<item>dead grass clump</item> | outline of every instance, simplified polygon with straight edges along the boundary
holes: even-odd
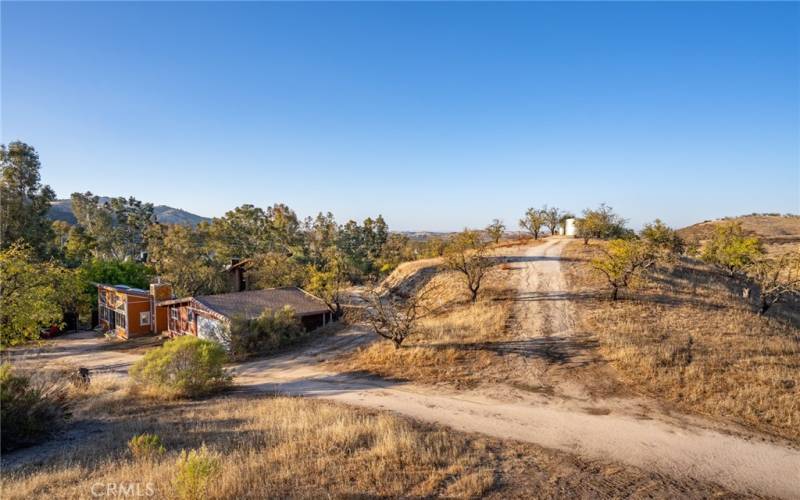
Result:
[[[735,420],[765,431],[793,439],[800,437],[800,330],[786,321],[761,317],[737,294],[740,290],[735,284],[695,262],[684,260],[674,265],[657,269],[636,289],[627,293],[628,299],[615,303],[604,299],[601,279],[589,271],[590,248],[575,242],[567,247],[564,254],[574,260],[564,266],[570,287],[588,297],[576,304],[584,330],[597,336],[601,343],[601,351],[631,387],[675,403],[681,407],[703,414]]]
[[[46,461],[45,466],[4,472],[2,483],[5,498],[26,498],[50,495],[60,498],[92,497],[92,487],[105,489],[105,485],[134,485],[143,492],[149,488],[155,497],[215,498],[343,496],[356,494],[386,496],[427,496],[441,494],[464,475],[475,474],[480,463],[492,463],[491,453],[462,436],[439,429],[419,426],[398,418],[366,411],[351,410],[331,403],[293,398],[276,397],[208,400],[203,406],[185,401],[146,418],[111,416],[105,431],[84,442],[79,449],[66,448]],[[167,453],[136,457],[127,452],[128,437],[144,432],[160,435]],[[469,480],[458,486],[465,496],[477,496],[488,488],[485,482]]]

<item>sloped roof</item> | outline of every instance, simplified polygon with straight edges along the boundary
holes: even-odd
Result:
[[[215,295],[198,296],[193,299],[206,307],[228,318],[240,316],[247,318],[256,318],[265,310],[278,310],[288,305],[292,308],[297,316],[303,316],[330,312],[325,302],[297,287],[284,287],[270,289],[238,292]]]
[[[95,283],[96,286],[108,289],[112,289],[122,293],[138,295],[143,296],[149,296],[149,292],[146,290],[130,287],[126,285],[121,284],[113,285],[109,284]]]

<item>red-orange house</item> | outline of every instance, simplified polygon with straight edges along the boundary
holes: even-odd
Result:
[[[100,324],[104,331],[113,331],[118,338],[126,339],[151,333],[165,333],[170,336],[191,335],[219,342],[227,346],[229,342],[229,325],[233,318],[255,318],[265,311],[274,311],[289,306],[308,332],[334,321],[334,315],[323,300],[297,287],[286,287],[182,298],[174,298],[171,286],[167,284],[151,284],[149,291],[120,285],[110,285],[98,284],[98,308]]]
[[[289,306],[307,331],[313,330],[334,321],[334,315],[323,300],[297,287],[282,287],[269,289],[246,291],[213,295],[180,298],[157,302],[159,308],[164,307],[168,308],[167,332],[170,336],[189,335],[216,341],[227,346],[229,342],[229,326],[232,319],[237,318],[252,319],[257,317],[265,311],[275,311]]]
[[[167,329],[167,312],[165,308],[157,306],[157,301],[172,298],[172,289],[170,285],[155,283],[150,286],[150,291],[121,285],[98,284],[98,317],[101,328],[105,331],[114,333],[118,338],[126,339],[152,333],[160,333]]]

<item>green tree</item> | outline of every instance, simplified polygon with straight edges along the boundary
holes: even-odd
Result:
[[[210,231],[211,241],[219,258],[228,261],[232,258],[252,258],[258,255],[274,252],[281,252],[293,254],[300,253],[298,247],[302,245],[302,232],[296,215],[287,205],[277,204],[265,210],[251,205],[245,204],[212,221]]]
[[[328,251],[336,246],[338,237],[338,226],[332,213],[323,214],[321,212],[313,219],[309,217],[305,220],[303,231],[305,237],[306,251],[312,263],[316,266],[323,266],[325,262],[325,256]]]
[[[492,241],[496,244],[500,241],[504,233],[506,228],[504,224],[498,219],[494,219],[491,224],[490,224],[485,228],[485,232],[488,234]]]
[[[295,212],[285,205],[279,203],[267,208],[266,215],[270,225],[271,245],[272,251],[298,254],[300,251],[296,248],[303,245],[303,236],[300,223]]]
[[[702,260],[724,270],[729,276],[733,277],[742,272],[759,257],[763,254],[762,243],[758,237],[745,235],[740,222],[730,222],[715,226],[712,237],[703,248],[701,256]]]
[[[308,278],[308,267],[292,256],[279,252],[270,252],[251,259],[251,265],[248,271],[248,285],[254,289],[261,289],[288,286],[302,287]]]
[[[429,258],[440,257],[444,255],[447,244],[447,242],[444,238],[437,236],[431,236],[424,242],[423,249],[423,256]]]
[[[486,246],[482,241],[479,232],[466,230],[454,236],[446,248],[444,256],[446,268],[461,274],[469,291],[472,302],[476,302],[484,278],[491,268],[492,264],[490,260],[486,255]]]
[[[180,225],[164,226],[159,229],[160,235],[150,237],[149,259],[157,275],[173,285],[174,292],[180,296],[198,295],[218,293],[225,289],[224,263],[215,258],[213,247],[209,244],[211,228],[206,224],[201,224],[194,228]]]
[[[51,223],[53,238],[53,253],[63,259],[65,254],[70,230],[72,225],[65,221],[57,220]]]
[[[64,258],[66,263],[71,266],[79,265],[84,262],[90,259],[94,250],[94,239],[89,236],[81,226],[74,225],[70,228],[66,243],[64,250]]]
[[[659,252],[667,256],[673,256],[678,255],[684,252],[685,245],[682,239],[675,230],[666,225],[659,219],[655,219],[655,221],[645,225],[640,234],[641,238]]]
[[[382,253],[377,262],[377,266],[381,274],[387,274],[394,270],[401,263],[414,260],[424,253],[424,243],[420,241],[412,239],[406,235],[397,233],[391,233],[388,238],[382,249]]]
[[[84,233],[91,241],[92,255],[97,258],[113,258],[114,228],[113,214],[106,203],[101,203],[101,198],[87,191],[86,193],[72,193],[71,198],[71,206],[79,227],[83,228]]]
[[[147,289],[153,276],[153,271],[147,265],[133,261],[119,261],[92,258],[83,262],[77,271],[83,287],[83,292],[92,310],[97,310],[97,294],[96,283],[109,284],[113,285],[120,284],[136,288]]]
[[[352,219],[338,229],[337,247],[349,261],[351,269],[358,272],[351,275],[352,279],[359,280],[364,276],[376,276],[379,272],[378,262],[380,258],[385,244],[388,238],[388,227],[380,214],[376,219],[368,218],[360,225]]]
[[[640,240],[632,239],[614,239],[604,246],[598,246],[602,255],[592,260],[591,266],[605,277],[611,289],[611,300],[617,300],[619,296],[619,290],[629,287],[635,279],[639,278],[645,270],[655,264],[656,256],[651,246]]]
[[[350,275],[348,261],[341,251],[333,247],[326,252],[324,265],[320,267],[310,266],[308,272],[308,281],[306,285],[307,291],[321,298],[338,319],[343,313],[341,304],[345,288],[350,285],[348,277]]]
[[[800,298],[800,253],[794,252],[774,258],[756,258],[747,266],[746,270],[749,278],[757,285],[759,293],[759,302],[758,311],[759,315],[763,315],[775,304],[782,302],[787,302],[792,298]]]
[[[29,340],[38,339],[42,328],[61,324],[63,319],[62,303],[64,299],[63,293],[73,290],[59,290],[58,284],[63,281],[65,270],[51,262],[39,262],[35,250],[23,243],[16,243],[0,252],[0,345],[5,346],[19,344]]]
[[[51,224],[47,216],[51,203],[55,198],[55,193],[49,186],[41,184],[40,171],[41,166],[38,155],[34,148],[22,142],[17,141],[4,145],[0,145],[0,249],[8,248],[15,243],[21,241],[27,243],[39,258],[47,257],[51,249],[53,236]]]
[[[634,237],[633,232],[625,227],[626,221],[620,216],[615,213],[612,208],[602,203],[597,209],[585,209],[582,217],[576,220],[576,228],[577,236],[583,239],[586,245],[591,238],[604,239],[622,239]]]
[[[144,203],[132,197],[126,199],[122,197],[105,199],[87,192],[85,193],[72,193],[71,198],[73,212],[83,232],[80,239],[90,243],[82,247],[91,249],[93,256],[99,258],[121,260],[129,259],[136,260],[141,258],[147,247],[147,235],[151,226],[156,223],[152,203]]]
[[[544,218],[544,224],[548,229],[551,235],[555,235],[560,224],[561,224],[565,214],[564,212],[556,207],[548,207],[546,204],[541,211]]]
[[[150,226],[155,223],[154,206],[150,203],[144,203],[132,197],[127,199],[120,197],[110,199],[110,207],[112,211],[114,223],[113,248],[115,257],[119,259],[140,259],[147,248],[146,235]]]
[[[537,240],[545,223],[546,219],[545,213],[541,210],[530,208],[526,211],[525,215],[519,222],[520,227],[526,230]]]

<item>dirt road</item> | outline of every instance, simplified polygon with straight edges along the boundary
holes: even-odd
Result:
[[[326,371],[320,363],[375,337],[367,331],[355,328],[318,340],[300,351],[243,363],[233,368],[239,390],[280,392],[286,394],[325,398],[353,405],[389,410],[421,420],[447,425],[455,429],[528,442],[576,454],[581,457],[619,462],[677,477],[717,483],[736,492],[787,498],[800,498],[800,451],[796,446],[699,419],[669,412],[654,402],[610,391],[603,392],[606,367],[592,354],[591,341],[575,333],[567,290],[560,269],[560,253],[566,241],[556,239],[524,249],[510,259],[520,270],[520,285],[513,322],[523,348],[535,351],[535,356],[525,356],[533,374],[532,386],[544,389],[533,391],[485,390],[456,392]],[[81,340],[75,345],[66,340],[53,343],[45,359],[54,360],[65,358],[100,371],[121,373],[140,353],[98,350]]]
[[[554,373],[577,369],[593,362],[592,355],[581,347],[585,342],[574,334],[571,311],[558,259],[565,240],[553,240],[526,250],[514,260],[523,266],[515,321],[519,326],[521,339],[541,341],[529,343],[531,349],[549,350],[548,355],[532,357],[543,379],[536,383],[554,386],[547,394],[517,395],[513,398],[493,398],[485,392],[451,392],[376,379],[367,379],[323,371],[314,365],[331,357],[343,347],[349,347],[362,341],[366,332],[351,330],[321,343],[315,351],[246,363],[237,369],[237,383],[247,389],[326,398],[350,404],[394,411],[417,419],[443,424],[459,430],[530,442],[594,459],[612,460],[664,473],[677,478],[686,477],[717,483],[735,491],[787,498],[800,498],[800,450],[791,446],[739,435],[717,429],[715,425],[696,418],[661,413],[652,402],[631,398],[598,399],[577,380],[562,380]]]

